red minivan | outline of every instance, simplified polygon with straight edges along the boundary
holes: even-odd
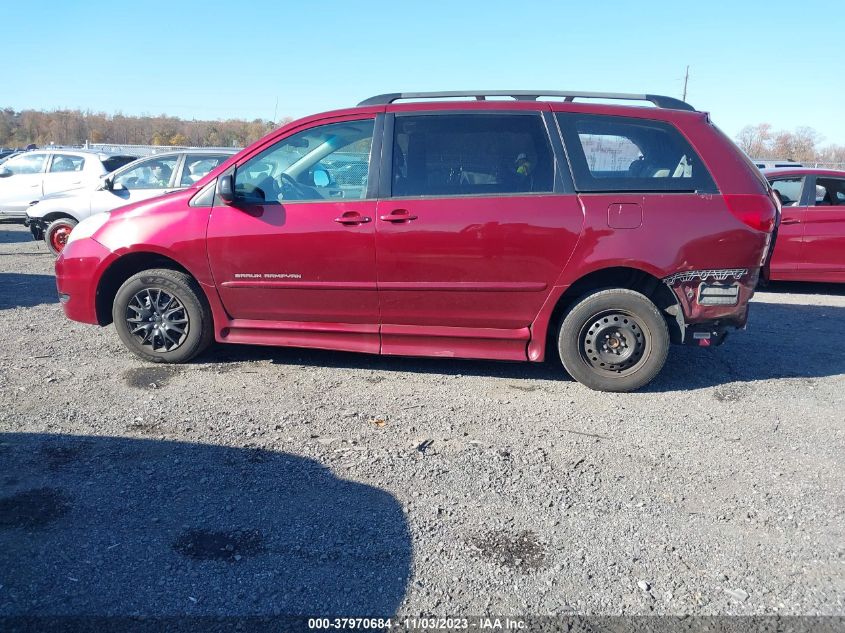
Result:
[[[520,91],[387,94],[369,99],[354,108],[320,114],[290,123],[234,156],[192,187],[87,219],[76,227],[56,264],[58,291],[69,319],[115,327],[126,346],[141,358],[156,362],[185,362],[213,342],[309,347],[373,353],[540,362],[554,349],[570,375],[594,390],[629,391],[649,383],[663,367],[670,342],[707,346],[720,343],[728,329],[745,326],[749,302],[770,249],[778,211],[769,185],[750,161],[711,122],[709,116],[676,99],[654,95]],[[641,101],[643,105],[608,105],[614,99]]]

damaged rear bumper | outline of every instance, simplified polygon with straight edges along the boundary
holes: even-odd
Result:
[[[677,300],[681,310],[675,316],[678,320],[681,331],[681,343],[699,346],[718,345],[723,341],[729,329],[744,328],[747,322],[749,302],[753,295],[759,278],[760,268],[755,269],[723,269],[693,270],[676,273],[663,279],[664,283],[671,289]]]

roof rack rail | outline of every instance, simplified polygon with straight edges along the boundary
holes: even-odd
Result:
[[[529,101],[535,101],[542,97],[563,97],[565,101],[570,102],[577,98],[633,100],[648,101],[660,108],[691,111],[695,111],[694,107],[682,100],[662,95],[617,93],[561,91],[501,90],[489,91],[452,91],[428,92],[389,93],[375,96],[362,101],[358,106],[385,105],[400,100],[434,99],[439,98],[470,97],[482,102],[488,97],[511,97],[516,100]]]

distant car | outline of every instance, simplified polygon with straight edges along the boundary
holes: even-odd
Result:
[[[0,153],[0,166],[1,166],[10,159],[15,156],[23,152],[16,150]]]
[[[99,182],[100,177],[135,159],[135,156],[113,155],[90,151],[57,149],[26,151],[10,158],[0,166],[0,221],[10,221],[23,222],[30,204],[46,195]]]
[[[25,223],[31,230],[35,239],[44,239],[51,251],[57,255],[63,248],[68,236],[75,225],[91,215],[112,210],[117,207],[151,198],[167,192],[190,186],[215,167],[233,155],[236,150],[195,150],[161,153],[126,164],[114,172],[87,186],[46,196],[28,208]]]
[[[776,280],[786,280],[845,283],[845,171],[840,171],[804,168],[770,169],[763,172],[780,198],[782,206],[782,216],[770,269],[770,278]]]
[[[755,164],[759,169],[784,168],[799,168],[803,166],[801,163],[793,161],[789,159],[780,160],[780,159],[773,160],[765,159],[752,159]]]

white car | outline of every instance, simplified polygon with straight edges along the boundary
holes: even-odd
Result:
[[[136,156],[111,155],[92,151],[55,149],[57,150],[32,150],[11,157],[0,166],[0,220],[11,221],[24,221],[27,209],[32,202],[50,194],[97,183],[102,176],[134,160]]]
[[[169,192],[191,186],[206,174],[233,155],[237,151],[195,149],[161,153],[134,161],[101,178],[89,186],[46,196],[28,208],[25,222],[37,240],[44,239],[49,249],[56,255],[62,250],[73,227],[87,217]]]
[[[759,169],[784,168],[799,168],[803,166],[801,163],[788,159],[779,160],[763,159],[753,159],[753,161]]]

